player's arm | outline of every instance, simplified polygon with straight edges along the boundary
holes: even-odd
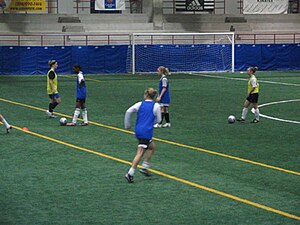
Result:
[[[129,130],[131,127],[131,115],[139,110],[140,106],[141,106],[141,102],[139,102],[135,104],[128,109],[127,110],[125,114],[124,120],[124,124],[126,130],[127,129]]]
[[[53,81],[55,77],[55,75],[53,71],[50,71],[49,76],[48,74],[49,80],[49,84],[51,88],[53,94],[54,94],[56,90],[55,89],[53,82]]]
[[[168,83],[167,79],[165,78],[163,78],[162,83],[162,87],[163,87],[161,92],[157,98],[156,101],[159,102],[163,96],[166,91]]]
[[[84,74],[80,73],[78,75],[78,80],[80,88],[84,87],[85,80],[83,75]]]
[[[161,116],[161,108],[159,104],[157,103],[155,103],[153,110],[153,111],[155,118],[155,123],[160,123],[162,119]]]

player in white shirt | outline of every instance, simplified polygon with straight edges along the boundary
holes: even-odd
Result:
[[[144,93],[144,100],[135,104],[129,108],[126,112],[124,120],[125,129],[131,129],[131,115],[137,111],[137,115],[135,127],[135,136],[138,140],[138,147],[136,155],[134,159],[131,167],[125,177],[129,183],[133,182],[134,173],[141,159],[145,152],[146,152],[145,158],[142,164],[142,169],[138,170],[144,175],[147,176],[151,175],[148,170],[150,166],[149,162],[150,162],[151,157],[154,152],[155,146],[152,140],[153,132],[153,125],[157,122],[159,123],[161,120],[161,114],[160,105],[154,101],[154,97],[156,96],[157,92],[154,88],[147,88]]]

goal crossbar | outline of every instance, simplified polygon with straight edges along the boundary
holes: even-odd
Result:
[[[174,36],[172,37],[179,36],[189,36],[193,37],[198,36],[226,36],[231,45],[231,72],[234,72],[234,61],[235,63],[234,53],[235,33],[233,32],[226,32],[198,33],[155,33],[151,32],[153,33],[132,33],[132,74],[135,74],[136,72],[136,44],[136,39],[139,37],[144,37],[148,36],[148,37],[152,38],[155,36]]]

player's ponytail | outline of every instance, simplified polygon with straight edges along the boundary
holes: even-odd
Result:
[[[51,68],[52,66],[53,65],[58,61],[54,60],[49,60],[48,63],[48,64]]]
[[[255,73],[258,69],[258,67],[253,67],[253,73]]]
[[[258,67],[249,67],[248,69],[252,71],[253,74],[255,74],[255,73],[258,69]]]
[[[163,75],[169,75],[170,74],[169,69],[163,66],[160,66],[159,69]]]

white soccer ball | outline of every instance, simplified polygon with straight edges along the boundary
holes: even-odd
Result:
[[[59,124],[63,126],[67,124],[67,119],[65,117],[61,117],[63,118],[60,118],[59,122],[61,123]]]
[[[228,123],[232,124],[235,123],[236,119],[235,116],[231,115],[228,117]]]

